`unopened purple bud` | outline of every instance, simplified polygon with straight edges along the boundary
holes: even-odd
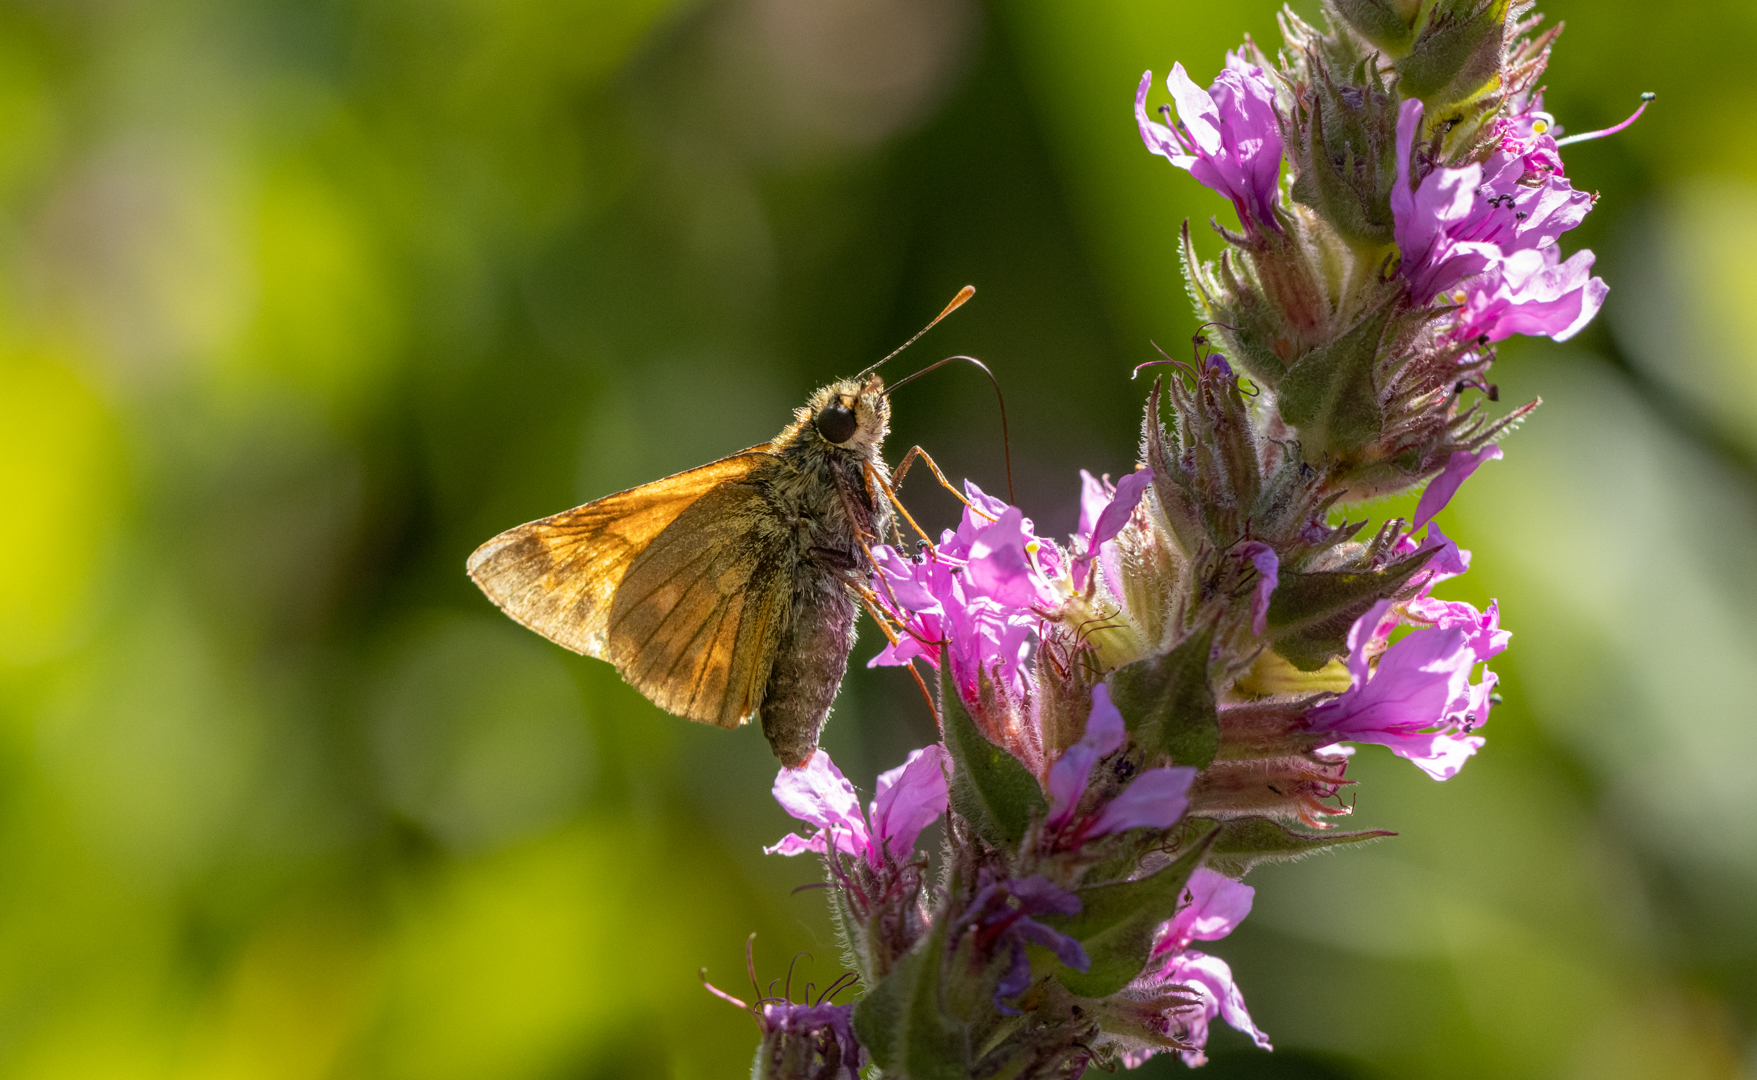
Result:
[[[763,1002],[758,1015],[764,1034],[753,1071],[753,1080],[857,1080],[866,1063],[866,1054],[853,1033],[852,1007],[825,1003],[799,1004],[783,1001]]]

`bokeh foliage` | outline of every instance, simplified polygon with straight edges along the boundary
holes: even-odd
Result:
[[[1056,532],[1073,527],[1077,468],[1128,469],[1143,388],[1127,371],[1193,333],[1172,239],[1223,206],[1138,145],[1128,104],[1139,72],[1181,59],[1205,82],[1243,30],[1273,43],[1273,4],[1046,0],[90,0],[0,7],[0,592],[0,1074],[10,1077],[510,1078],[740,1075],[756,1029],[696,983],[697,968],[740,993],[744,935],[755,930],[760,971],[823,984],[840,972],[809,865],[759,855],[789,824],[766,795],[774,764],[757,733],[711,731],[660,715],[599,664],[566,655],[498,616],[461,574],[466,553],[501,528],[767,439],[811,388],[887,352],[968,280],[981,295],[899,366],[965,350],[990,361],[1007,389],[1020,502]],[[1441,520],[1476,556],[1468,599],[1500,598],[1515,636],[1487,750],[1444,786],[1367,749],[1356,824],[1399,829],[1398,840],[1258,873],[1258,913],[1222,948],[1280,1052],[1271,1059],[1217,1039],[1213,1077],[1728,1077],[1757,1071],[1757,783],[1757,351],[1748,325],[1757,229],[1757,88],[1743,53],[1757,23],[1750,4],[1559,0],[1544,9],[1570,23],[1549,76],[1549,108],[1575,131],[1619,120],[1643,89],[1661,99],[1632,132],[1569,152],[1573,182],[1605,196],[1582,230],[1613,289],[1605,318],[1577,343],[1509,346],[1496,370],[1504,400],[1548,402]],[[898,394],[897,451],[922,441],[949,470],[1003,490],[995,402],[975,373],[949,369]],[[900,672],[855,670],[827,743],[860,784],[928,738],[930,721]],[[918,479],[910,502],[944,522],[949,501]]]

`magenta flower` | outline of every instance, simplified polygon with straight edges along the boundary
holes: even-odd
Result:
[[[1498,445],[1490,444],[1475,452],[1459,451],[1453,453],[1440,473],[1430,481],[1420,497],[1411,528],[1421,528],[1445,507],[1465,480],[1487,461],[1500,459],[1504,454]]]
[[[1306,716],[1308,729],[1346,741],[1377,743],[1410,760],[1436,780],[1450,779],[1486,740],[1470,733],[1486,721],[1497,676],[1485,669],[1478,683],[1469,682],[1475,666],[1504,650],[1508,635],[1498,629],[1498,608],[1484,615],[1462,602],[1443,603],[1443,615],[1431,626],[1413,631],[1384,650],[1374,666],[1369,655],[1397,623],[1390,601],[1381,601],[1354,623],[1349,636],[1351,686],[1339,696],[1315,706]]]
[[[1253,1023],[1228,965],[1221,959],[1190,948],[1192,940],[1217,940],[1228,935],[1250,912],[1255,890],[1203,866],[1190,877],[1184,907],[1160,928],[1145,974],[1134,986],[1144,994],[1174,986],[1182,987],[1199,1000],[1199,1006],[1177,1009],[1166,1017],[1180,1040],[1197,1048],[1181,1054],[1190,1066],[1204,1064],[1209,1023],[1218,1016],[1264,1049],[1272,1049],[1268,1037]],[[1125,1065],[1136,1068],[1154,1054],[1150,1049],[1125,1052]]]
[[[1413,185],[1409,166],[1422,116],[1422,103],[1414,100],[1404,102],[1399,113],[1397,153],[1398,180],[1391,194],[1395,239],[1401,255],[1400,270],[1414,297],[1423,302],[1436,297],[1461,307],[1455,332],[1461,337],[1485,336],[1494,342],[1515,334],[1540,334],[1565,341],[1594,317],[1608,291],[1602,280],[1589,276],[1594,256],[1585,250],[1561,262],[1557,243],[1561,235],[1579,224],[1593,204],[1592,195],[1574,190],[1563,175],[1554,139],[1530,126],[1503,125],[1503,143],[1485,163],[1433,170]]]
[[[1039,611],[1059,606],[1062,599],[1050,576],[1061,571],[1059,551],[1034,533],[1032,523],[1018,510],[966,484],[970,504],[957,531],[945,531],[940,544],[927,555],[910,557],[886,545],[875,546],[873,587],[881,605],[903,627],[898,639],[869,661],[868,666],[900,666],[919,656],[937,667],[941,642],[951,654],[954,678],[966,702],[979,700],[979,678],[984,676],[1019,701],[1026,692],[1026,664],[1043,618]]]
[[[1413,532],[1405,532],[1391,548],[1395,555],[1407,557],[1424,552],[1430,553],[1427,564],[1411,578],[1411,583],[1424,597],[1435,585],[1468,572],[1471,556],[1469,551],[1461,549],[1433,523],[1429,521],[1423,540],[1418,543],[1414,540]],[[1383,626],[1381,636],[1388,635],[1395,622]]]
[[[1504,651],[1510,639],[1510,632],[1499,629],[1498,602],[1492,601],[1486,611],[1479,612],[1473,605],[1460,601],[1443,601],[1425,596],[1405,604],[1406,615],[1411,622],[1446,630],[1457,629],[1465,631],[1469,639],[1470,648],[1482,657],[1490,657]]]
[[[1137,89],[1135,112],[1140,134],[1148,149],[1191,173],[1199,182],[1232,201],[1246,230],[1262,227],[1280,230],[1275,218],[1283,146],[1279,121],[1274,107],[1275,85],[1269,74],[1229,53],[1227,65],[1207,92],[1196,86],[1178,62],[1167,76],[1167,85],[1177,109],[1178,121],[1162,124],[1150,118],[1146,105],[1153,72],[1144,73]]]
[[[1092,538],[1096,533],[1098,521],[1115,497],[1116,489],[1108,480],[1108,475],[1101,480],[1082,468],[1080,473],[1081,481],[1080,515],[1075,533],[1070,537],[1071,565],[1071,583],[1076,592],[1084,592],[1088,584],[1088,574],[1094,564],[1099,567],[1100,579],[1111,576],[1113,568],[1106,568],[1102,545],[1093,545]]]
[[[1250,912],[1254,898],[1254,889],[1206,867],[1198,867],[1186,888],[1186,903],[1174,917],[1162,926],[1152,956],[1161,957],[1188,946],[1191,940],[1220,940],[1236,928]]]
[[[1142,771],[1124,790],[1082,821],[1075,822],[1075,812],[1090,782],[1092,770],[1098,762],[1121,747],[1126,739],[1125,722],[1110,699],[1107,686],[1101,683],[1092,689],[1092,706],[1082,738],[1062,754],[1049,771],[1047,785],[1051,801],[1047,826],[1051,832],[1070,831],[1075,847],[1081,841],[1139,827],[1165,830],[1181,818],[1188,806],[1187,792],[1197,772],[1190,767],[1160,767]]]
[[[808,839],[790,833],[774,846],[764,848],[765,853],[791,856],[809,852],[826,853],[831,842],[843,854],[864,856],[873,870],[881,869],[888,858],[905,860],[912,856],[918,834],[946,810],[948,793],[942,747],[936,744],[912,752],[904,764],[879,776],[869,818],[862,814],[855,791],[823,749],[817,750],[802,768],[780,770],[772,790],[776,799],[791,816],[819,827],[819,831]]]
[[[1485,271],[1481,280],[1462,290],[1466,295],[1459,325],[1461,337],[1486,336],[1491,343],[1515,335],[1547,335],[1560,342],[1573,336],[1595,316],[1608,293],[1608,285],[1590,273],[1595,259],[1591,250],[1583,250],[1560,262],[1559,247],[1552,246],[1537,250],[1516,251]]]
[[[1175,956],[1163,969],[1162,981],[1182,985],[1201,999],[1201,1007],[1175,1016],[1181,1028],[1179,1039],[1197,1048],[1180,1053],[1187,1065],[1197,1066],[1207,1061],[1204,1051],[1210,1023],[1218,1016],[1230,1026],[1248,1036],[1260,1049],[1273,1050],[1269,1037],[1254,1024],[1228,964],[1221,958],[1192,949],[1186,949]]]
[[[1078,528],[1074,538],[1077,556],[1094,557],[1102,546],[1120,533],[1153,480],[1153,470],[1143,467],[1130,473],[1115,485],[1094,479],[1086,470],[1081,470],[1082,484],[1081,512]]]
[[[981,596],[1007,607],[1027,608],[1038,602],[1054,603],[1056,598],[1044,582],[1031,557],[1041,544],[1031,532],[1031,526],[1018,507],[1008,506],[1001,514],[998,520],[976,532],[966,557],[965,577],[974,595]]]
[[[1071,583],[1076,592],[1085,589],[1089,567],[1101,560],[1104,545],[1115,538],[1129,521],[1141,499],[1151,485],[1153,474],[1150,469],[1143,467],[1125,476],[1119,483],[1111,485],[1107,477],[1101,481],[1085,470],[1081,470],[1082,486],[1080,517],[1076,532],[1072,538]],[[1108,569],[1105,574],[1115,576]]]

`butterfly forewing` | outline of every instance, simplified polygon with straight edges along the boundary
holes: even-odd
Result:
[[[470,576],[503,611],[525,626],[574,651],[610,661],[608,635],[613,597],[636,557],[695,502],[718,485],[744,479],[771,457],[754,449],[503,532],[478,548],[467,563]]]

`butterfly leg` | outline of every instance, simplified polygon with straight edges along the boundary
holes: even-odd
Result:
[[[878,486],[901,516],[921,538],[930,551],[934,548],[932,540],[912,517],[901,502],[894,488],[870,462],[863,462],[863,468],[868,481]]]
[[[888,579],[882,574],[877,572],[878,562],[868,542],[868,534],[857,531],[854,538],[866,558],[866,565],[871,571],[872,577],[882,585],[890,600],[890,610],[899,611],[903,609]],[[890,628],[888,621],[877,614],[885,606],[878,601],[877,594],[869,587],[849,582],[848,587],[866,603],[886,635],[894,645],[898,640]],[[845,509],[853,520],[852,505],[847,492],[839,487],[838,490],[843,500]],[[893,492],[886,486],[884,490],[904,517],[908,516]],[[869,477],[878,480],[883,486],[883,478],[868,463],[867,468]],[[931,551],[931,541],[922,533],[923,539]],[[898,534],[896,547],[901,550],[901,538]],[[897,532],[894,518],[891,523],[893,532]],[[911,519],[910,523],[920,532],[920,528]]]
[[[992,521],[994,518],[973,506],[966,497],[947,478],[928,453],[921,446],[915,445],[907,452],[893,475],[893,484],[900,486],[909,469],[917,458],[924,462],[941,485],[968,508],[979,515]]]

